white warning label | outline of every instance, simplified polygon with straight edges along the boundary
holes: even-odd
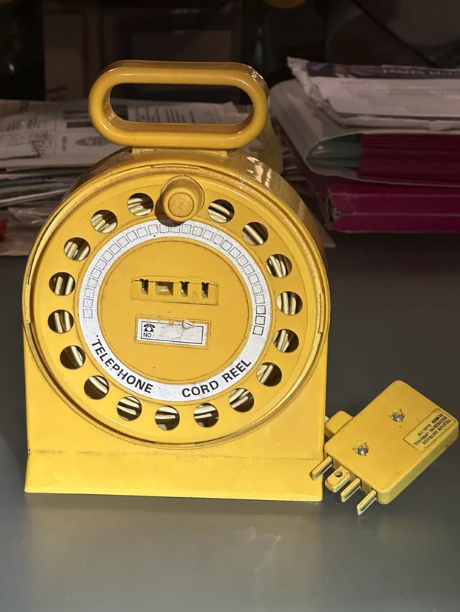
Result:
[[[455,424],[454,419],[440,409],[436,409],[433,413],[404,438],[405,441],[418,450],[422,452],[438,439],[438,437]]]
[[[176,321],[158,320],[139,318],[137,322],[137,340],[143,342],[147,342],[176,345],[180,345],[204,347],[207,345],[208,329],[208,323],[202,322],[192,322],[188,320]]]

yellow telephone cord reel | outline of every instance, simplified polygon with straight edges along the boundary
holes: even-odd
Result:
[[[321,483],[311,480],[309,473],[323,457],[323,442],[329,300],[327,279],[313,219],[298,196],[280,176],[256,159],[236,149],[258,136],[267,119],[267,90],[259,74],[240,64],[183,64],[148,62],[120,62],[109,67],[97,80],[90,94],[90,112],[94,125],[106,139],[127,147],[101,161],[80,179],[40,233],[27,264],[23,298],[29,454],[26,491],[227,497],[274,499],[321,499]],[[240,125],[199,125],[141,124],[124,121],[115,114],[110,103],[110,91],[118,83],[144,83],[222,85],[239,87],[252,98],[253,113]]]

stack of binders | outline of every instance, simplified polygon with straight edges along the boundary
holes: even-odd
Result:
[[[382,67],[360,71],[359,67],[337,67],[333,65],[316,65],[296,59],[292,64],[297,78],[277,85],[272,90],[272,111],[281,126],[285,142],[295,153],[300,171],[309,183],[327,227],[333,230],[351,232],[425,232],[460,233],[460,105],[456,111],[451,101],[460,97],[460,71],[440,71],[433,77],[414,68],[417,79],[394,74],[397,69]],[[433,99],[438,99],[435,113]]]

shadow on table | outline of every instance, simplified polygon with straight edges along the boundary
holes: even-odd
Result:
[[[25,406],[21,301],[21,296],[23,275],[26,259],[22,257],[16,258],[0,258],[0,349],[0,433],[14,456],[19,468],[21,476],[24,480],[27,455],[26,417]]]

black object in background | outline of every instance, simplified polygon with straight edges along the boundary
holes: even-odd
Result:
[[[262,74],[270,87],[281,81],[293,78],[286,61],[289,56],[298,57],[318,61],[324,61],[325,55],[326,31],[326,20],[320,10],[322,4],[312,0],[291,8],[286,4],[287,8],[280,8],[269,4],[263,0],[244,0],[243,5],[242,30],[242,61],[252,66]]]
[[[240,42],[241,0],[147,0],[135,0],[119,2],[111,0],[103,5],[102,18],[103,54],[103,66],[118,60],[129,59],[171,61],[214,61],[219,62],[240,61]],[[164,100],[216,102],[224,102],[230,100],[242,103],[246,102],[235,88],[215,87],[142,85],[124,84],[116,89],[113,95],[119,97]]]
[[[328,26],[326,60],[334,63],[378,65],[382,64],[428,66],[443,68],[456,68],[460,62],[460,3],[456,0],[386,0],[379,2],[375,0],[320,0],[327,12]]]
[[[45,94],[44,61],[41,4],[38,0],[0,0],[0,99],[44,99]]]

